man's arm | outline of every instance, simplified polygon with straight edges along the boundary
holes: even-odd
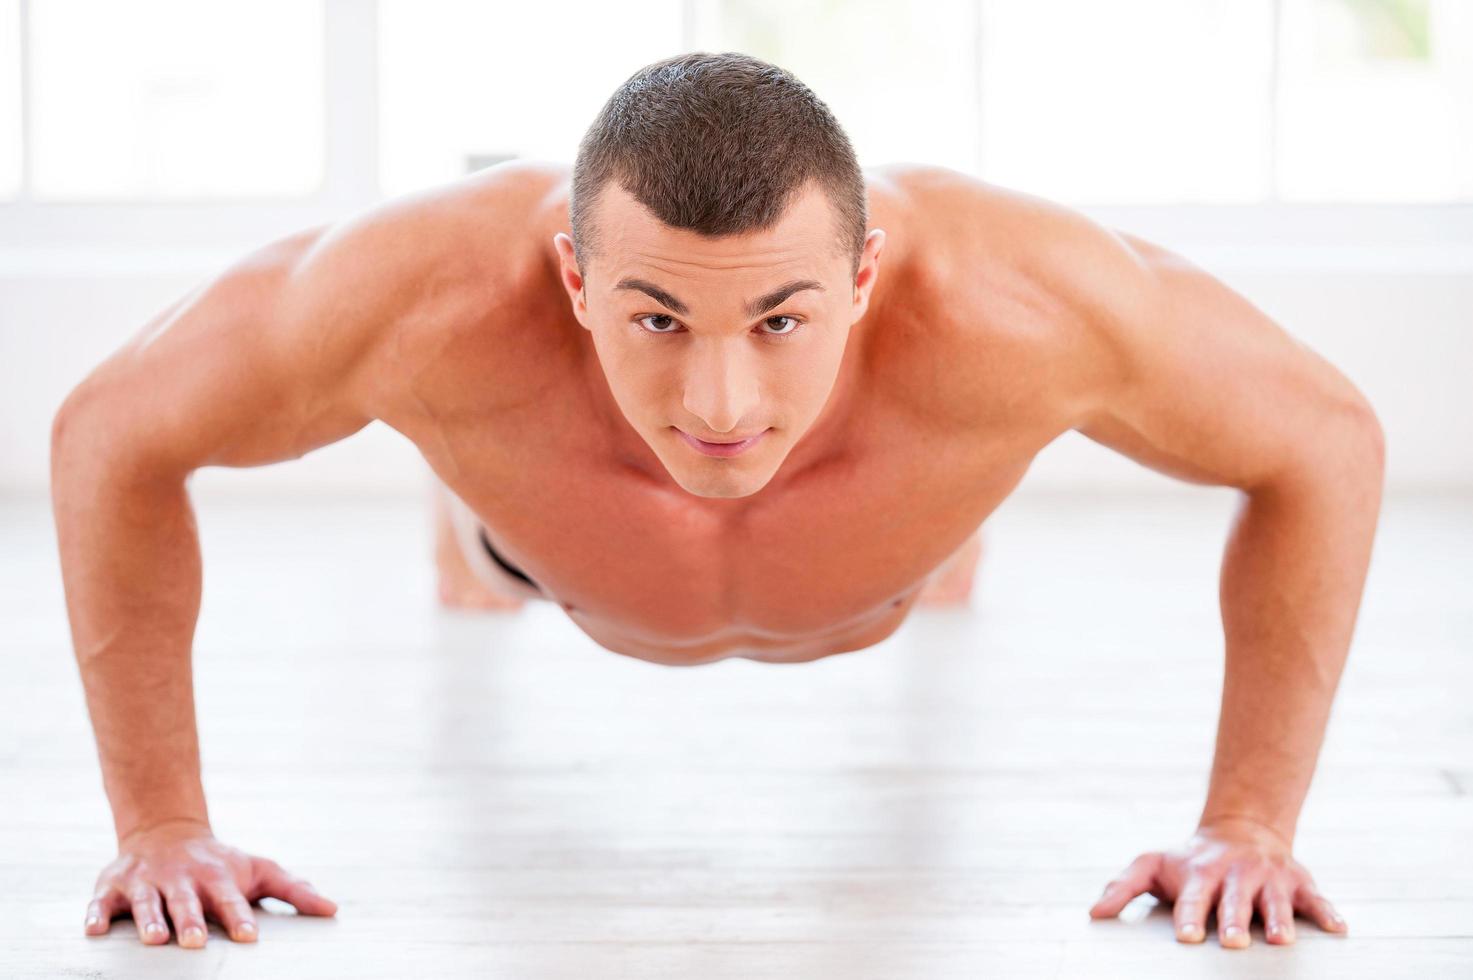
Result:
[[[1245,492],[1224,555],[1219,593],[1227,647],[1223,706],[1211,784],[1202,820],[1236,816],[1259,821],[1292,842],[1352,636],[1377,524],[1384,470],[1384,435],[1367,399],[1339,372],[1240,296],[1196,266],[1136,237],[1123,234],[1120,247],[1100,241],[1096,275],[1116,277],[1092,298],[1097,335],[1109,367],[1076,429],[1092,439],[1182,479],[1236,487]]]
[[[1384,435],[1367,399],[1332,365],[1293,338],[1240,295],[1177,255],[1130,235],[1119,235],[1079,216],[1058,219],[1052,237],[1058,289],[1077,318],[1080,363],[1088,365],[1076,408],[1076,430],[1157,470],[1189,481],[1237,487],[1244,495],[1224,554],[1219,591],[1227,654],[1222,704],[1209,793],[1200,820],[1196,854],[1229,840],[1281,846],[1280,865],[1286,865],[1354,628],[1378,518],[1384,471]],[[1271,861],[1257,877],[1227,872],[1237,852],[1228,848],[1215,871],[1172,881],[1169,857],[1143,855],[1096,906],[1111,916],[1132,896],[1153,887],[1174,896],[1180,938],[1200,939],[1208,906],[1219,899],[1219,923],[1226,945],[1244,944],[1260,885],[1270,939],[1292,935],[1292,905],[1336,931],[1344,927],[1305,875],[1275,880]]]
[[[160,316],[99,366],[70,394],[54,418],[52,437],[52,495],[69,620],[119,839],[158,820],[207,818],[199,781],[190,680],[190,647],[200,600],[201,568],[198,541],[186,480],[201,465],[243,466],[288,459],[354,432],[370,420],[352,375],[369,338],[359,323],[329,316],[325,293],[343,278],[341,259],[313,249],[318,231],[276,242],[233,265]]]
[[[55,417],[52,434],[51,491],[70,628],[119,843],[120,859],[103,872],[89,913],[88,932],[105,932],[111,915],[131,910],[143,942],[167,942],[162,906],[167,906],[183,945],[202,945],[205,908],[239,939],[255,938],[248,900],[271,893],[313,913],[330,914],[333,903],[311,894],[272,863],[221,846],[201,863],[180,839],[210,832],[201,778],[192,689],[191,646],[201,599],[201,556],[186,479],[202,465],[249,466],[290,459],[354,433],[373,418],[372,357],[407,301],[429,250],[412,220],[387,208],[286,238],[254,252],[164,311],[98,367],[69,395]]]

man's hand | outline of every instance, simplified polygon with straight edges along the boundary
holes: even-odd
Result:
[[[120,841],[118,857],[101,871],[93,899],[87,909],[85,932],[89,935],[107,934],[113,916],[130,911],[143,944],[164,944],[170,935],[164,912],[166,908],[182,947],[203,948],[206,940],[205,916],[218,922],[235,942],[254,942],[258,934],[251,903],[268,896],[287,901],[302,914],[332,916],[337,904],[316,892],[310,884],[289,874],[272,860],[247,854],[216,839],[206,823],[190,820],[172,820],[132,833]]]
[[[1247,947],[1250,943],[1249,927],[1256,907],[1262,919],[1269,944],[1294,943],[1294,912],[1304,914],[1328,932],[1344,934],[1348,927],[1318,890],[1307,870],[1291,857],[1291,846],[1277,832],[1247,819],[1234,817],[1203,823],[1182,848],[1164,852],[1151,852],[1140,855],[1109,885],[1090,911],[1091,919],[1115,917],[1133,898],[1148,891],[1161,902],[1172,903],[1177,940],[1192,943],[1204,941],[1208,909],[1216,903],[1220,944],[1225,947]]]

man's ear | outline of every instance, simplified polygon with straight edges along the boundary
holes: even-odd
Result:
[[[588,328],[586,299],[583,277],[578,267],[571,237],[565,233],[559,232],[552,239],[560,259],[560,280],[569,296],[575,316],[584,327]]]
[[[854,281],[854,321],[858,321],[867,310],[871,293],[878,275],[879,257],[884,245],[886,234],[882,229],[873,229],[868,233]]]

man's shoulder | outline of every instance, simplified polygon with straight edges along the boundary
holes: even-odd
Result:
[[[958,383],[946,387],[960,414],[976,413],[976,398],[1001,398],[1047,417],[1071,419],[1075,403],[1090,391],[1101,358],[1100,310],[1109,305],[1111,292],[1128,287],[1120,276],[1138,260],[1127,241],[1080,211],[1053,200],[937,165],[898,164],[876,169],[904,195],[909,275],[937,327],[933,334]]]
[[[566,181],[566,168],[551,162],[518,159],[506,161],[461,177],[391,198],[373,209],[385,224],[394,225],[399,237],[411,235],[419,251],[438,265],[476,263],[478,272],[496,272],[483,267],[488,263],[505,271],[515,271],[519,259],[531,248],[551,245],[534,240],[530,220],[545,206],[547,197]]]
[[[557,179],[556,170],[533,162],[512,161],[452,180],[388,197],[329,224],[301,233],[298,251],[303,261],[331,259],[337,268],[360,287],[371,284],[375,301],[387,307],[413,306],[430,298],[453,298],[451,286],[461,283],[492,291],[512,285],[539,244],[534,241],[529,221]]]
[[[351,218],[339,232],[360,239],[352,254],[360,275],[380,281],[373,293],[385,307],[372,372],[377,388],[390,403],[396,402],[406,384],[468,368],[500,373],[508,354],[499,341],[549,305],[548,267],[553,245],[541,237],[547,200],[562,180],[557,165],[517,159],[463,177],[392,197]],[[445,359],[446,351],[460,351],[460,357]]]
[[[1029,274],[1041,281],[1067,287],[1070,251],[1099,226],[1083,212],[1052,199],[996,183],[956,169],[933,164],[899,163],[872,170],[900,194],[912,220],[911,236],[923,236],[935,243],[926,257],[959,276],[967,278],[988,267]]]

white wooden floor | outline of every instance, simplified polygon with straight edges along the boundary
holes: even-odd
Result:
[[[268,899],[257,945],[233,945],[214,925],[204,950],[142,946],[127,918],[93,940],[81,932],[86,900],[114,842],[66,627],[49,510],[44,500],[0,502],[0,977],[606,978],[1297,977],[1473,977],[1473,498],[1389,499],[1353,650],[1295,852],[1350,924],[1348,937],[1329,936],[1301,918],[1295,947],[1268,946],[1256,921],[1248,950],[1176,943],[1167,910],[1144,895],[1118,921],[1090,922],[1087,911],[1107,881],[1140,851],[1176,845],[1192,830],[1205,790],[1222,671],[1216,576],[1234,492],[1199,488],[1189,498],[1014,498],[990,522],[972,611],[921,611],[882,646],[809,664],[664,668],[603,651],[546,603],[512,614],[450,614],[434,606],[427,513],[409,502],[198,503],[207,571],[195,660],[206,779],[217,835],[309,878],[341,906],[336,920],[300,918]]]

